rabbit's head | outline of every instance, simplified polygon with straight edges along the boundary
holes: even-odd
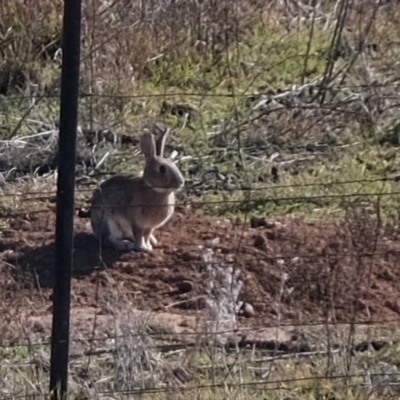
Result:
[[[140,143],[141,149],[145,157],[145,165],[143,173],[143,179],[147,185],[153,188],[156,192],[165,193],[169,193],[178,189],[184,185],[184,179],[179,169],[172,160],[163,156],[166,139],[170,130],[167,130],[162,133],[156,142],[152,134],[147,131],[143,133],[140,139]]]

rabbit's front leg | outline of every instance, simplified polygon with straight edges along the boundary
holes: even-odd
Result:
[[[150,230],[146,230],[136,227],[133,229],[133,233],[135,238],[135,250],[140,251],[145,251],[147,252],[152,251],[152,247],[150,242],[149,244],[149,235],[151,231]]]
[[[149,240],[148,241],[151,245],[156,246],[158,242],[154,235],[153,234],[152,232],[149,236]]]

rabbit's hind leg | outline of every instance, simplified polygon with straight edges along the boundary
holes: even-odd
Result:
[[[116,249],[120,251],[133,251],[136,247],[135,241],[131,225],[126,219],[121,216],[112,215],[114,217],[108,219],[107,224],[108,222],[109,236],[109,240]]]

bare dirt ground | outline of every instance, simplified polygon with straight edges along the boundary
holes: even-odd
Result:
[[[85,326],[84,331],[89,332],[97,312],[98,334],[107,334],[112,304],[123,300],[142,312],[151,311],[158,315],[160,324],[173,325],[176,332],[195,331],[199,315],[205,312],[205,285],[208,275],[202,255],[204,248],[213,248],[213,262],[219,266],[239,268],[243,286],[239,299],[254,306],[254,316],[239,316],[240,328],[258,328],[276,325],[278,321],[287,324],[304,324],[328,321],[339,322],[356,321],[360,322],[397,320],[400,313],[400,270],[399,266],[400,236],[395,229],[376,227],[373,220],[363,220],[335,225],[330,223],[308,223],[298,219],[264,222],[263,226],[251,227],[251,223],[206,216],[192,210],[179,210],[167,226],[156,234],[159,244],[152,254],[136,253],[119,253],[107,247],[101,247],[91,234],[87,219],[76,217],[72,307],[77,323]],[[0,233],[0,307],[4,322],[1,330],[3,338],[17,336],[18,330],[13,328],[13,322],[31,319],[30,329],[48,332],[51,320],[51,301],[54,259],[54,212],[41,213],[30,213],[9,221],[9,227]]]

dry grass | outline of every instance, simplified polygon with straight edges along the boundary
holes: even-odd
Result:
[[[109,2],[95,0],[83,2],[83,9],[80,123],[83,129],[93,132],[108,130],[119,138],[124,134],[134,137],[146,123],[162,122],[175,130],[169,151],[176,150],[188,183],[188,194],[204,195],[204,200],[243,200],[248,198],[234,189],[248,187],[256,189],[251,207],[263,212],[343,216],[339,200],[302,200],[314,196],[350,194],[349,185],[324,185],[328,182],[361,181],[354,194],[370,197],[369,193],[396,191],[398,130],[397,125],[398,94],[397,32],[400,15],[392,4],[378,6],[373,2],[352,1],[343,20],[340,9],[346,2],[327,2],[315,9],[302,5],[240,0],[230,7],[226,2],[164,1],[146,3],[131,1]],[[2,55],[0,64],[0,113],[0,136],[5,139],[35,134],[55,125],[58,118],[58,99],[49,97],[58,93],[61,3],[41,2],[40,6],[7,0],[2,2],[0,11]],[[109,153],[99,172],[137,172],[138,153],[118,144],[97,154],[90,148],[91,166],[78,172],[86,175]],[[246,204],[239,206],[226,206],[210,212],[243,214],[249,210]],[[389,195],[386,210],[388,216],[397,205],[396,199]],[[263,201],[271,195],[261,187],[272,188],[276,202]],[[395,179],[383,183],[378,180],[388,177]]]
[[[340,400],[395,399],[399,396],[398,371],[400,364],[396,334],[396,324],[376,326],[356,324],[284,327],[290,340],[283,339],[272,331],[266,336],[262,329],[255,331],[245,329],[235,332],[226,330],[223,335],[211,330],[207,332],[199,325],[197,335],[178,334],[165,325],[156,323],[151,314],[137,313],[120,286],[108,282],[100,288],[97,309],[87,309],[80,315],[73,312],[72,323],[69,374],[70,399],[102,399],[107,398],[182,399],[186,398],[211,399],[271,399],[294,398],[300,400],[333,399]],[[33,329],[26,316],[30,312],[28,303],[19,315],[9,316],[14,330],[19,322],[22,335],[18,344],[4,344],[0,349],[0,394],[3,399],[32,398],[46,398],[47,393],[50,351],[48,339],[49,324],[44,319],[52,320],[50,314],[36,321]],[[236,289],[240,287],[238,278],[225,271],[225,278],[221,279],[222,270],[213,268],[213,253],[206,252],[203,259],[210,269],[209,279],[216,289],[208,294],[209,298],[207,304],[212,324],[218,324],[220,330],[226,329],[226,322],[234,317],[236,311],[225,305],[233,305],[231,296],[239,293],[228,293],[227,286],[233,284]],[[251,335],[260,338],[252,345],[243,346],[237,339]],[[287,346],[273,348],[265,346],[275,340]]]
[[[188,195],[223,202],[219,209],[213,204],[209,211],[215,213],[264,213],[300,214],[315,217],[347,216],[341,197],[349,195],[377,198],[370,193],[389,193],[381,201],[384,216],[397,222],[398,195],[397,190],[399,131],[398,119],[400,67],[398,63],[400,15],[395,4],[378,5],[373,1],[325,1],[318,9],[297,1],[289,2],[192,0],[124,1],[86,0],[83,5],[80,123],[85,130],[92,132],[109,130],[118,137],[136,135],[144,124],[160,120],[174,129],[170,150],[177,150],[188,182]],[[115,309],[114,323],[123,334],[122,341],[111,340],[94,348],[83,336],[73,350],[77,356],[71,360],[71,398],[119,398],[114,392],[125,391],[124,397],[161,398],[313,399],[318,400],[398,398],[397,381],[386,371],[400,367],[397,344],[392,342],[382,350],[353,353],[349,346],[355,337],[362,341],[371,332],[306,332],[311,338],[312,354],[283,356],[257,349],[232,349],[199,347],[177,351],[157,351],[159,342],[149,335],[146,322],[131,320],[123,325]],[[19,194],[28,191],[49,191],[55,188],[53,171],[40,173],[42,164],[52,164],[55,143],[31,141],[48,129],[57,134],[62,1],[1,0],[0,10],[0,165],[4,164],[0,189],[11,196],[0,204],[7,209],[27,209]],[[7,347],[0,351],[0,395],[5,398],[16,398],[33,392],[45,394],[47,389],[49,349],[41,340],[28,334],[26,339],[40,341],[39,347]],[[124,148],[120,143],[98,151],[98,143],[86,145],[90,166],[79,170],[80,178],[92,178],[105,154],[109,155],[100,172],[136,171],[139,157],[130,144]],[[34,163],[28,168],[22,161],[22,155]],[[384,387],[376,375],[383,370]],[[385,333],[382,338],[391,340],[394,333]],[[90,358],[79,355],[89,348]],[[15,171],[19,182],[10,178]],[[110,309],[118,307],[114,298]],[[34,206],[43,207],[43,202],[37,201]]]

